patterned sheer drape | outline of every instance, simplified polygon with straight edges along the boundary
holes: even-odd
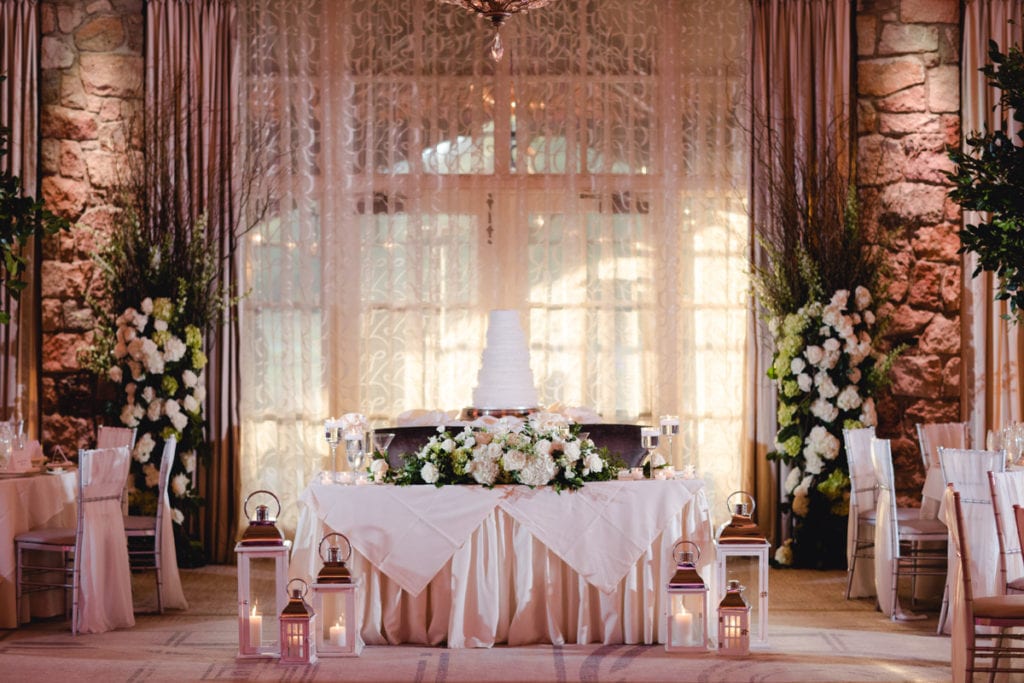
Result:
[[[248,119],[273,119],[272,144],[260,149],[272,162],[281,191],[273,215],[247,240],[242,361],[243,491],[267,486],[291,502],[326,458],[322,419],[348,411],[366,412],[377,426],[392,424],[397,413],[414,408],[460,409],[471,403],[489,308],[521,310],[542,402],[593,407],[609,421],[657,421],[659,414],[679,414],[683,423],[674,458],[692,457],[724,490],[740,483],[742,387],[745,328],[748,143],[739,109],[746,102],[749,11],[742,0],[711,4],[695,0],[599,0],[560,2],[507,22],[505,58],[497,65],[487,56],[490,31],[465,12],[436,2],[263,0],[246,3],[240,17]]]

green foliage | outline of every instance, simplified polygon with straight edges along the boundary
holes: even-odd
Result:
[[[70,226],[67,220],[52,213],[43,207],[42,202],[24,194],[21,178],[4,169],[0,174],[0,286],[16,300],[27,285],[24,276],[28,261],[23,249],[27,241],[34,236],[51,235]],[[0,158],[9,154],[7,144],[10,130],[0,122]],[[10,322],[10,312],[0,304],[0,325]],[[0,83],[7,79],[0,75]]]
[[[960,233],[961,253],[972,252],[978,254],[978,265],[972,276],[988,271],[998,278],[997,300],[1006,300],[1016,321],[1024,302],[1024,146],[1024,127],[1012,138],[1008,132],[1010,125],[1009,111],[1013,112],[1012,120],[1019,126],[1024,126],[1024,54],[1018,46],[1011,47],[1006,53],[1001,52],[997,43],[989,41],[989,63],[981,69],[991,86],[1000,90],[1000,103],[1003,115],[997,130],[971,133],[967,136],[964,150],[951,146],[946,149],[956,168],[946,176],[956,185],[948,195],[964,209],[986,213],[984,220],[964,226]]]

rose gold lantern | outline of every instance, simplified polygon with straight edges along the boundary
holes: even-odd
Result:
[[[738,491],[730,495],[727,501],[731,516],[730,522],[722,527],[716,541],[716,592],[719,599],[724,598],[726,591],[726,577],[737,577],[738,583],[747,587],[749,595],[753,596],[751,601],[750,628],[749,638],[751,647],[767,647],[768,591],[768,562],[769,542],[752,518],[757,503],[749,493]]]
[[[287,604],[280,614],[280,633],[281,651],[280,662],[288,664],[308,664],[316,662],[316,644],[314,635],[316,631],[316,614],[304,598],[308,591],[308,586],[300,579],[293,579],[288,585],[290,596]],[[301,587],[292,588],[292,584],[300,584]]]
[[[737,580],[733,579],[728,582],[725,596],[718,607],[718,633],[719,653],[726,655],[745,655],[749,653],[750,647],[750,636],[749,632],[751,608],[742,595],[743,588]]]
[[[288,559],[291,543],[283,539],[275,524],[276,515],[271,516],[267,505],[258,505],[242,537],[236,545],[239,616],[239,658],[278,658],[281,653],[281,644],[275,622],[287,603],[287,579]],[[262,582],[252,582],[251,577],[255,572],[264,571],[272,566],[274,580],[273,587],[265,587]],[[249,517],[248,502],[258,494],[267,494],[277,503],[277,514],[280,514],[280,502],[270,491],[258,490],[247,496],[243,509]]]
[[[673,557],[677,565],[675,572],[667,586],[667,605],[665,647],[667,652],[703,652],[708,650],[707,616],[708,588],[695,567],[700,555],[699,546],[689,541],[678,541],[673,548]]]
[[[322,658],[334,657],[358,656],[361,652],[363,644],[360,634],[360,622],[357,611],[357,591],[360,582],[352,577],[346,565],[352,554],[351,544],[344,534],[330,533],[321,540],[319,550],[323,565],[312,588],[314,609],[320,617],[316,633],[317,651]],[[336,545],[335,541],[342,541],[343,545]]]

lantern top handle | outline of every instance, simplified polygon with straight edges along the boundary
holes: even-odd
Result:
[[[298,578],[294,578],[290,580],[286,586],[286,592],[289,597],[300,597],[304,598],[307,594],[309,589],[308,584],[302,579]],[[301,585],[301,589],[292,589],[292,584],[297,582]]]
[[[243,511],[247,519],[252,519],[252,517],[248,511],[248,504],[251,499],[258,494],[266,494],[273,498],[277,506],[277,511],[273,518],[275,520],[281,515],[281,504],[279,499],[275,494],[268,490],[261,489],[252,492],[248,495],[243,504]]]
[[[347,562],[351,558],[352,552],[352,546],[350,541],[345,534],[337,532],[327,534],[323,537],[318,547],[318,553],[320,557],[324,562],[328,562],[329,558],[324,555],[324,543],[333,537],[338,537],[344,540],[344,547],[346,550],[345,555],[337,560],[330,559],[330,561],[336,561]],[[332,545],[327,548],[332,549],[339,547]]]
[[[695,566],[701,555],[700,547],[695,543],[687,540],[680,540],[675,543],[672,553],[673,559],[677,565],[686,562],[692,562]]]
[[[753,496],[749,493],[745,491],[740,490],[732,493],[726,500],[726,504],[730,514],[739,514],[745,516],[752,516],[756,507],[756,502]],[[742,496],[737,503],[733,503],[733,498],[737,496]]]

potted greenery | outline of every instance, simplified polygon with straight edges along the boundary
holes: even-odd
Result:
[[[27,285],[24,277],[28,260],[24,248],[29,238],[43,234],[53,234],[68,227],[68,222],[43,208],[42,202],[24,194],[21,178],[3,169],[0,173],[0,285],[13,299],[17,299]],[[9,129],[0,122],[0,159],[9,153],[7,146]],[[5,301],[0,301],[0,325],[10,322],[10,314]],[[0,83],[7,77],[0,75]]]
[[[1017,45],[1002,53],[997,43],[989,41],[989,63],[981,69],[991,86],[1000,90],[1000,103],[1004,116],[996,131],[970,133],[965,140],[965,150],[950,146],[947,151],[956,168],[948,176],[955,186],[948,195],[964,209],[984,213],[978,224],[966,224],[960,232],[961,244],[960,253],[973,252],[979,256],[973,277],[986,270],[998,277],[998,288],[995,299],[1008,301],[1013,319],[1019,318],[1024,299],[1024,145],[1024,127],[1012,136],[1008,134],[1009,122],[1006,112],[1013,111],[1012,119],[1018,124],[1024,125],[1024,54]]]

